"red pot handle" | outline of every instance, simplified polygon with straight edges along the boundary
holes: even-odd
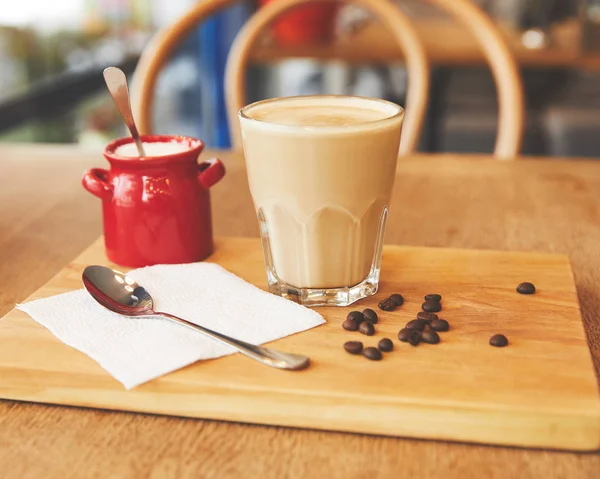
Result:
[[[225,168],[222,162],[218,158],[213,158],[197,165],[198,169],[197,177],[200,185],[207,190],[223,178],[225,174]]]
[[[113,185],[107,182],[109,174],[108,170],[97,168],[93,168],[84,173],[82,180],[82,184],[84,188],[94,195],[102,199],[111,199],[113,192]]]

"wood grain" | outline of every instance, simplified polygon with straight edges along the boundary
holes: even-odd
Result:
[[[385,246],[380,294],[345,308],[317,308],[328,324],[272,343],[276,349],[307,354],[311,359],[311,368],[295,374],[267,368],[240,355],[200,362],[128,391],[89,358],[62,343],[21,311],[14,310],[0,322],[0,397],[8,399],[318,429],[523,446],[583,450],[600,450],[600,400],[568,259],[559,255],[414,247]],[[247,281],[267,289],[260,239],[224,238],[216,242],[215,253],[207,260],[219,264]],[[396,341],[396,333],[419,312],[423,296],[432,290],[444,295],[442,316],[452,323],[437,347],[423,344],[417,348]],[[106,258],[101,238],[32,296],[36,299],[79,289],[82,270],[89,264],[113,265]],[[373,338],[345,331],[340,326],[349,311],[368,307],[376,309],[378,300],[398,291],[405,295],[405,304],[397,312],[381,313]],[[374,347],[382,337],[394,338],[396,348],[378,364],[345,354],[341,345],[348,340],[360,340]],[[539,288],[534,296],[519,296],[514,287],[525,277]],[[509,337],[510,347],[501,350],[488,346],[489,338],[500,331]]]
[[[493,478],[596,478],[600,465],[600,455],[542,451],[367,436],[112,412],[27,404],[7,401],[0,402],[0,472],[6,477],[74,477],[80,475],[103,478],[109,470],[112,477],[301,477],[327,475],[334,478],[356,477]],[[488,156],[424,155],[400,161],[385,242],[394,244],[530,251],[567,254],[571,260],[586,331],[597,374],[600,366],[600,250],[600,212],[598,205],[600,170],[595,162],[526,159],[508,164],[495,161]],[[4,254],[0,267],[0,315],[8,312],[14,303],[30,295],[100,234],[100,204],[80,187],[78,178],[85,168],[105,165],[102,155],[64,146],[1,144],[0,149],[0,254]],[[216,235],[255,236],[258,231],[240,156],[220,153],[228,168],[228,178],[213,189],[213,206]],[[48,203],[55,205],[42,216],[37,211]],[[35,173],[43,168],[45,175]]]

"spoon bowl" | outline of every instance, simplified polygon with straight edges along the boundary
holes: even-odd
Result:
[[[218,341],[233,347],[243,354],[264,364],[281,369],[297,370],[307,367],[310,359],[306,356],[283,352],[264,347],[254,345],[225,335],[165,312],[154,311],[154,300],[148,291],[133,279],[122,273],[100,265],[92,265],[86,267],[82,275],[83,286],[93,298],[101,305],[107,309],[121,315],[133,317],[148,316],[159,316],[200,332]]]
[[[96,301],[108,309],[119,314],[130,316],[138,316],[152,314],[154,306],[153,299],[150,294],[133,279],[124,274],[106,267],[96,265],[92,265],[85,268],[82,278],[84,287]]]

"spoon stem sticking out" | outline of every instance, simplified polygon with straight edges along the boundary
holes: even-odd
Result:
[[[132,113],[128,86],[125,73],[120,69],[116,67],[108,67],[103,72],[104,79],[110,94],[134,140],[138,150],[140,157],[146,157],[143,147]]]

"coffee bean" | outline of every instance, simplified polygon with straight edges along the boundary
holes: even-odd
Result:
[[[375,332],[375,329],[373,325],[370,321],[363,321],[365,322],[361,323],[358,329],[360,333],[364,334],[368,336],[372,336]]]
[[[440,302],[442,298],[442,296],[438,294],[427,294],[424,298],[425,301],[431,301]]]
[[[364,349],[363,354],[367,359],[372,360],[381,360],[382,358],[382,354],[380,350],[374,347],[368,347]]]
[[[489,344],[496,347],[504,347],[508,345],[508,340],[505,335],[499,334],[495,334],[497,335],[492,336],[489,341]]]
[[[436,344],[440,342],[440,338],[437,332],[433,331],[426,331],[421,334],[421,340],[426,343],[432,344]]]
[[[529,294],[533,294],[537,291],[535,287],[532,283],[528,282],[523,282],[517,286],[516,290],[518,293],[527,295]]]
[[[413,346],[417,346],[420,342],[421,338],[421,332],[417,330],[409,330],[408,338],[407,339],[409,343]]]
[[[388,352],[393,350],[393,342],[388,338],[384,338],[379,341],[378,346],[379,349],[384,352]]]
[[[342,326],[345,330],[352,331],[357,331],[359,328],[359,323],[352,319],[347,319],[343,322]]]
[[[440,332],[444,332],[449,330],[449,322],[443,319],[436,319],[431,321],[430,325],[429,325],[431,330]]]
[[[394,311],[397,307],[396,303],[389,298],[387,298],[378,303],[378,306],[381,310],[386,311]]]
[[[438,319],[438,315],[434,313],[420,312],[418,313],[417,314],[417,319],[424,320],[428,325],[433,319],[437,320]]]
[[[427,324],[425,320],[417,319],[408,322],[405,326],[406,329],[413,330],[423,331],[425,328],[426,324]]]
[[[436,301],[428,300],[429,301],[425,301],[422,305],[422,310],[425,312],[435,313],[441,311],[442,307],[441,308],[441,303]]]
[[[407,342],[408,340],[409,335],[411,331],[411,330],[404,328],[400,330],[398,334],[398,339],[403,342]]]
[[[397,294],[393,294],[388,298],[395,303],[397,307],[402,305],[404,303],[404,299],[402,295],[395,293]]]
[[[375,324],[378,322],[378,316],[376,312],[372,309],[368,308],[363,310],[362,314],[364,315],[365,320]]]
[[[361,353],[363,349],[363,343],[359,341],[349,341],[345,343],[344,344],[344,348],[348,353],[352,354],[357,355]]]
[[[359,311],[352,311],[347,315],[347,319],[351,319],[355,321],[358,324],[362,323],[365,319],[364,314]]]

